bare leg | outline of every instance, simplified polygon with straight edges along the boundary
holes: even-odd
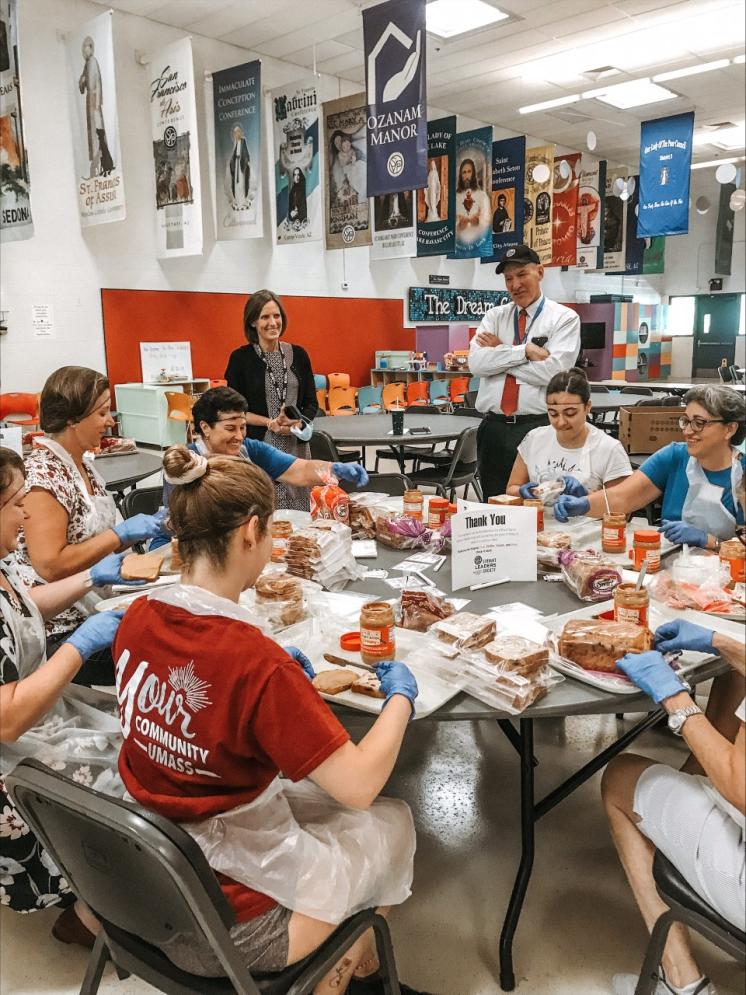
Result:
[[[720,675],[713,680],[705,712],[706,716],[714,727],[731,742],[734,742],[741,723],[734,713],[744,696],[744,677],[735,670],[730,670],[726,673]],[[703,767],[691,753],[681,768],[683,772],[691,774],[704,774]]]
[[[602,795],[614,842],[637,904],[649,931],[658,919],[668,908],[657,893],[652,873],[654,846],[637,827],[640,820],[633,810],[634,793],[637,782],[643,771],[654,764],[652,760],[632,754],[626,754],[618,757],[607,766],[602,780]],[[702,974],[693,957],[687,929],[677,922],[670,930],[662,959],[667,978],[675,987],[683,987],[700,978]]]
[[[94,936],[97,935],[101,927],[99,920],[93,914],[86,904],[79,899],[77,899],[74,905],[75,912],[78,918],[83,924]]]

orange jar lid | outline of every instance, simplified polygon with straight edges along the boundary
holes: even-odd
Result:
[[[341,635],[339,640],[341,649],[351,651],[359,651],[361,648],[361,636],[359,631],[351,631]]]
[[[448,506],[448,512],[450,515],[457,514],[457,504],[453,503],[449,503]]]
[[[429,507],[447,510],[449,505],[449,501],[445,498],[437,497],[432,497],[429,501]]]
[[[646,530],[635,530],[633,534],[634,540],[636,542],[647,543],[651,543],[655,544],[660,542],[660,533],[655,529],[648,529]]]

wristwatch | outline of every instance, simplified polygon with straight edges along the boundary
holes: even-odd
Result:
[[[702,710],[695,704],[676,710],[668,715],[668,727],[676,736],[682,736],[684,725],[688,718],[697,714],[702,714]]]

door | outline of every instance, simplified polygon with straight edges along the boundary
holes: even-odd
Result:
[[[735,347],[740,315],[740,294],[718,294],[716,295],[697,295],[695,308],[692,371],[693,378],[718,378],[717,370],[724,358],[729,366],[735,362]]]

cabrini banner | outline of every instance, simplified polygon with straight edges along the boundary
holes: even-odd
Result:
[[[371,244],[371,229],[366,170],[366,116],[365,95],[361,93],[323,103],[324,145],[327,160],[325,174],[325,232],[327,249],[340,249]]]
[[[615,171],[607,171],[605,190],[604,232],[604,262],[603,267],[606,272],[620,272],[624,270],[625,264],[625,253],[627,218],[627,197],[620,196],[627,190],[627,182],[629,178],[626,174]]]
[[[316,79],[276,87],[270,94],[271,113],[273,124],[275,229],[277,244],[295,244],[322,239],[319,137],[319,102]]]
[[[66,37],[66,48],[69,68],[68,91],[70,98],[77,197],[82,227],[123,220],[126,214],[119,136],[114,63],[112,11],[108,11],[89,21]]]
[[[576,222],[577,243],[576,248],[576,267],[590,270],[603,269],[604,256],[603,251],[604,211],[606,172],[606,161],[583,154],[580,165]]]
[[[373,238],[370,256],[372,260],[402,257],[411,257],[416,255],[417,241],[414,211],[415,200],[413,191],[401,192],[378,195],[372,198],[373,222]]]
[[[30,179],[24,138],[21,105],[18,26],[16,0],[0,0],[0,239],[4,242],[29,239],[34,233],[30,202]]]
[[[694,113],[688,112],[670,117],[643,122],[641,126],[639,211],[637,219],[637,235],[641,238],[663,235],[688,234],[690,175]]]
[[[194,79],[191,38],[184,38],[156,52],[151,59],[150,99],[156,198],[156,220],[157,254],[161,258],[201,253],[203,244],[199,155],[197,135]]]
[[[455,151],[456,115],[427,122],[428,144],[427,182],[425,186],[417,190],[417,256],[441,255],[453,252],[455,245],[454,236],[455,198]]]
[[[552,225],[552,253],[551,266],[575,266],[577,257],[577,245],[576,224],[581,156],[580,152],[557,156],[554,160]]]
[[[542,263],[549,264],[552,258],[552,202],[553,188],[554,144],[527,149],[526,154],[524,234],[524,242],[538,254]]]
[[[491,257],[493,252],[492,235],[491,179],[492,173],[492,127],[485,127],[456,135],[455,249],[454,258]]]
[[[525,147],[525,135],[494,142],[492,146],[492,191],[491,196],[492,218],[492,256],[480,259],[482,263],[493,263],[501,258],[508,249],[514,248],[523,242],[524,209]]]
[[[214,145],[216,240],[226,240],[261,237],[263,233],[261,176],[261,61],[255,61],[212,73],[214,125]]]
[[[426,116],[426,35],[425,0],[389,0],[362,10],[365,54],[367,113],[367,186],[369,196],[398,192],[426,186],[428,163]]]

